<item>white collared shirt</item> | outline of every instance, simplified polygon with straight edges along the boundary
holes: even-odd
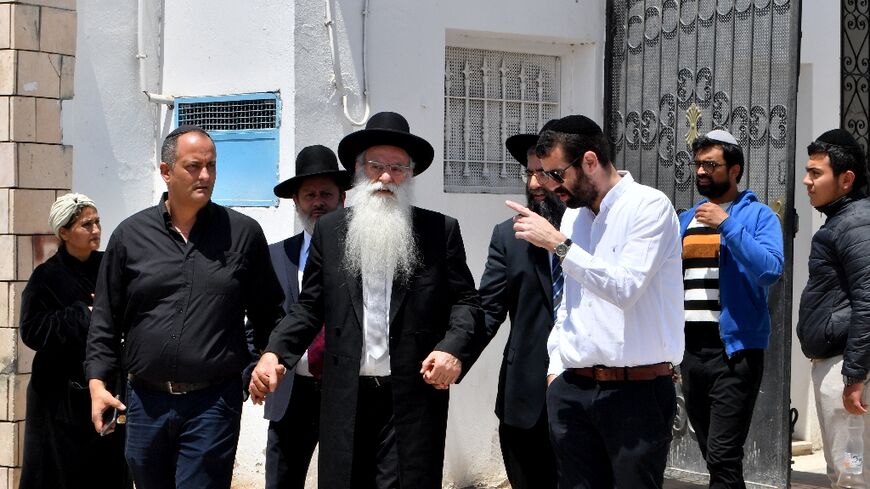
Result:
[[[359,376],[388,376],[391,372],[389,350],[389,316],[392,286],[392,277],[382,276],[369,277],[363,276],[362,284],[363,292],[363,307],[364,311],[362,351]]]
[[[299,287],[298,290],[301,291],[305,265],[307,264],[307,260],[308,258],[310,245],[312,237],[307,231],[303,231],[303,242],[300,249],[299,263],[297,275],[298,283]]]
[[[562,219],[561,232],[574,241],[562,263],[565,279],[565,289],[554,326],[548,339],[550,359],[548,373],[558,375],[566,368],[579,368],[599,365],[615,367],[646,365],[663,362],[680,363],[684,350],[684,314],[681,247],[677,215],[667,197],[658,190],[636,183],[628,172],[619,171],[623,178],[604,197],[597,215],[587,208],[568,209]]]
[[[311,236],[307,231],[303,231],[303,242],[300,251],[298,272],[297,273],[298,276],[299,292],[302,288],[302,281],[304,273],[304,269],[307,262],[311,240]],[[313,377],[310,371],[307,350],[305,352],[297,364],[295,372],[298,375],[309,377]]]

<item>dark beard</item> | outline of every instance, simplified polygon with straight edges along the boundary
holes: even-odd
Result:
[[[540,201],[535,200],[531,192],[527,188],[526,192],[527,198],[527,205],[529,209],[547,219],[552,225],[558,229],[566,207],[565,205],[554,192],[544,191],[544,200]]]
[[[710,199],[714,199],[720,197],[730,190],[731,185],[729,181],[721,182],[715,182],[711,177],[709,180],[710,183],[702,186],[700,182],[696,178],[696,187],[699,194]]]
[[[573,187],[565,192],[570,196],[566,202],[567,207],[574,209],[584,207],[591,208],[598,195],[597,189],[589,177],[580,171],[577,171],[578,176]]]

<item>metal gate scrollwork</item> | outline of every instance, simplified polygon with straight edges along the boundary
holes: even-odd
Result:
[[[696,137],[716,128],[731,131],[745,152],[746,166],[740,189],[751,188],[762,202],[779,209],[785,229],[792,229],[792,215],[784,210],[793,208],[794,146],[800,2],[792,0],[613,0],[608,2],[608,31],[605,82],[605,127],[612,146],[615,165],[629,171],[637,181],[660,189],[671,199],[676,209],[686,209],[699,200],[694,184],[694,170],[690,146]],[[771,291],[770,301],[773,324],[771,344],[766,354],[766,371],[745,450],[745,471],[749,487],[786,487],[790,455],[789,421],[791,240],[786,239],[787,274]],[[707,471],[687,419],[676,419],[667,475],[688,480],[704,480]],[[865,78],[863,88],[866,99],[868,84]],[[861,19],[866,32],[868,17]]]
[[[867,1],[851,0],[842,0],[841,11],[841,112],[841,127],[850,132],[864,149],[866,155],[870,155],[870,133],[868,133],[868,116],[870,116],[870,5]]]
[[[610,60],[608,73],[611,89],[608,105],[608,129],[616,160],[642,182],[655,186],[670,196],[677,208],[685,208],[697,200],[689,168],[684,166],[690,159],[688,133],[696,129],[699,135],[720,127],[732,132],[746,151],[747,166],[741,187],[752,187],[762,201],[771,202],[784,197],[786,174],[768,172],[768,163],[779,167],[789,159],[788,137],[794,93],[790,86],[796,80],[788,41],[794,36],[791,27],[795,8],[793,0],[749,0],[719,1],[638,0],[612,3],[611,14],[616,21],[610,33]]]

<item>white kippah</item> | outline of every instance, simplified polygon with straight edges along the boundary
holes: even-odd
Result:
[[[83,194],[75,193],[70,193],[61,196],[55,201],[50,210],[48,222],[55,235],[60,238],[59,229],[68,224],[73,215],[80,209],[84,207],[92,207],[96,208],[95,204],[90,198]]]
[[[717,129],[707,133],[705,136],[709,139],[715,141],[736,145],[739,145],[735,137],[730,133],[724,130]]]

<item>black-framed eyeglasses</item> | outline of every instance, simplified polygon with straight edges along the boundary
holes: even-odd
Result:
[[[703,167],[705,173],[710,174],[716,171],[717,168],[721,166],[726,166],[726,163],[719,163],[715,161],[709,160],[703,160],[705,161],[698,160],[693,161],[693,165],[696,171]]]
[[[576,165],[580,158],[579,157],[571,161],[565,168],[559,169],[543,171],[543,174],[548,178],[552,178],[555,182],[560,184],[565,182],[564,175],[567,170]]]

